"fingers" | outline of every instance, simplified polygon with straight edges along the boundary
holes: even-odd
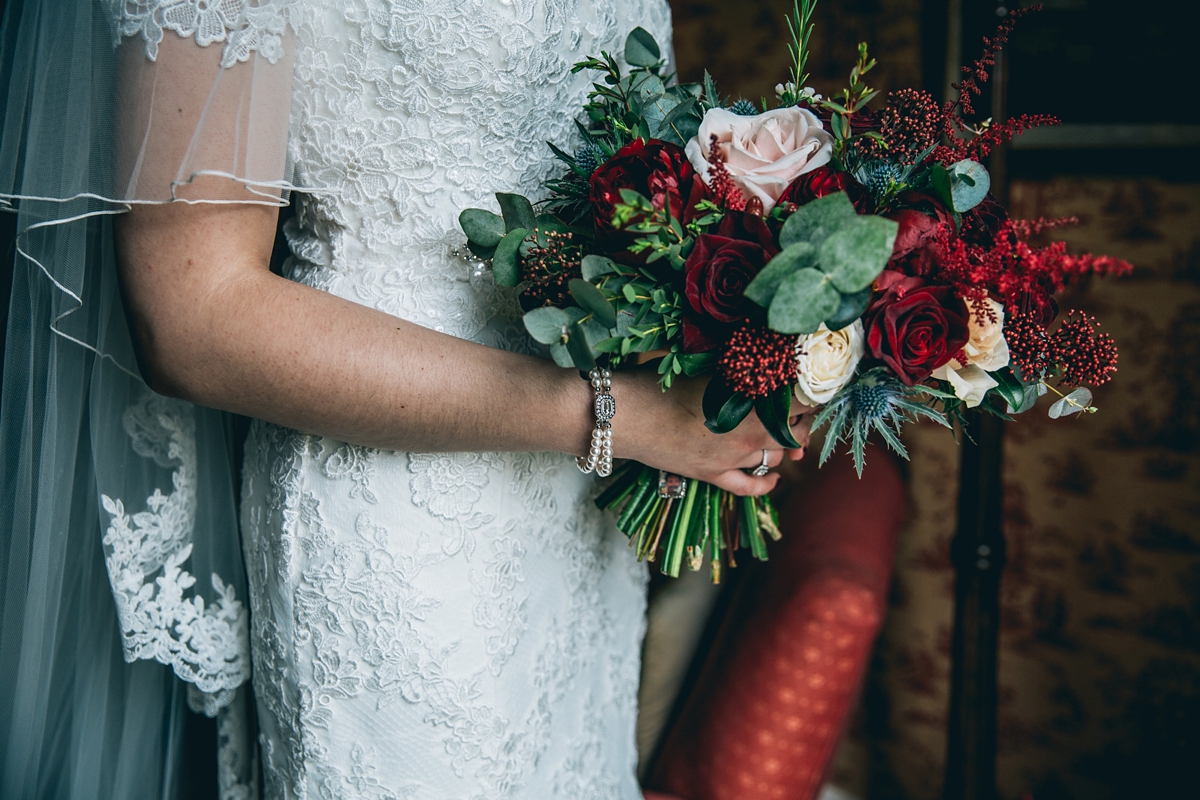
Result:
[[[769,468],[773,468],[782,463],[784,456],[784,451],[776,445],[772,447],[763,448],[752,455],[746,457],[745,461],[739,465],[742,469],[751,470],[760,466],[763,462],[763,451],[765,450],[767,454],[767,458],[766,463]]]
[[[797,449],[789,449],[785,451],[787,457],[793,461],[800,461],[804,456],[806,452],[806,447],[802,447]]]
[[[759,496],[767,494],[774,489],[780,479],[779,473],[769,473],[765,476],[755,477],[741,470],[730,470],[715,477],[710,482],[719,487],[740,496]]]

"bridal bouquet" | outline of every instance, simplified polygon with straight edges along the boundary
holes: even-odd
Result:
[[[877,95],[863,80],[875,64],[862,44],[846,90],[828,99],[803,86],[814,0],[797,0],[791,19],[793,71],[772,104],[722,98],[708,74],[701,85],[670,84],[658,44],[644,29],[634,29],[625,43],[626,73],[608,52],[573,67],[599,73],[578,128],[585,144],[573,153],[549,145],[565,167],[538,210],[522,195],[497,194],[501,214],[469,208],[459,218],[472,252],[490,261],[497,283],[519,288],[525,326],[561,366],[588,371],[655,359],[664,391],[678,375],[712,375],[703,400],[708,429],[728,433],[753,412],[783,448],[798,448],[788,424],[794,402],[819,409],[813,428],[827,428],[820,462],[845,442],[861,475],[865,444],[872,431],[901,456],[907,455],[898,434],[904,420],[925,417],[951,428],[968,407],[1007,417],[1031,408],[1047,391],[1057,394],[1050,417],[1095,411],[1086,384],[1104,384],[1116,367],[1116,346],[1088,315],[1071,311],[1059,323],[1055,293],[1088,274],[1123,274],[1131,266],[1116,259],[1068,254],[1062,242],[1036,247],[1028,239],[1069,220],[1014,221],[989,194],[990,178],[981,161],[993,148],[1032,126],[1057,122],[1046,116],[1022,116],[1001,124],[971,124],[973,97],[1020,12],[1011,13],[958,87],[959,100],[942,104],[914,88],[892,92],[879,111],[867,106]],[[596,502],[620,510],[617,526],[667,574],[676,577],[685,559],[694,570],[709,556],[715,581],[740,546],[766,560],[765,536],[780,537],[770,498],[742,497],[635,463],[625,463]]]

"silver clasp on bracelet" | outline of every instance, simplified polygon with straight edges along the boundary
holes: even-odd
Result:
[[[594,405],[595,424],[588,456],[575,458],[577,465],[584,474],[594,472],[601,477],[606,477],[611,474],[613,457],[611,420],[615,415],[615,401],[610,392],[612,384],[611,373],[608,369],[593,368],[589,373],[590,382],[595,392]]]

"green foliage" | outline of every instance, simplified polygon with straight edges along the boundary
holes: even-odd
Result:
[[[496,197],[501,209],[506,229],[509,233],[518,228],[523,228],[529,231],[534,229],[537,225],[534,211],[532,205],[528,199],[520,195],[507,193],[496,193]]]
[[[503,218],[493,212],[482,209],[470,208],[460,212],[459,218],[460,226],[470,242],[482,248],[495,248],[503,237],[507,230]]]
[[[499,243],[494,252],[492,262],[493,275],[497,283],[502,286],[515,287],[521,282],[520,257],[520,250],[528,233],[527,229],[518,227],[509,231]]]
[[[908,454],[898,435],[904,422],[924,417],[950,428],[945,414],[920,399],[922,395],[932,398],[947,397],[946,393],[928,386],[919,385],[908,387],[884,367],[876,367],[860,374],[855,381],[847,385],[818,413],[813,425],[813,431],[829,425],[818,462],[823,465],[839,443],[849,442],[857,474],[861,476],[865,460],[865,446],[871,433],[876,432],[894,452],[907,459]]]
[[[857,214],[845,192],[837,192],[803,205],[785,221],[779,237],[783,250],[770,261],[746,289],[746,297],[768,309],[768,325],[782,333],[805,334],[815,332],[824,321],[833,330],[847,326],[860,316],[869,300],[869,288],[890,258],[898,226],[895,222],[879,217]]]
[[[795,438],[790,428],[789,423],[793,393],[792,385],[787,384],[761,398],[756,399],[754,405],[757,415],[767,432],[783,447],[796,449],[802,446]]]
[[[753,400],[745,395],[733,390],[723,378],[717,376],[710,380],[702,400],[702,407],[706,416],[705,425],[711,432],[721,434],[734,430],[748,415],[754,406]]]
[[[954,164],[948,169],[950,184],[950,194],[954,211],[963,213],[978,205],[986,196],[990,188],[990,175],[983,165],[975,161],[967,159]]]
[[[781,101],[782,105],[787,106],[795,105],[800,100],[799,93],[805,86],[809,77],[806,68],[809,55],[809,41],[815,26],[811,19],[817,0],[794,0],[792,15],[786,18],[792,41],[788,46],[793,62],[790,91],[785,91]]]
[[[592,314],[594,318],[599,324],[608,329],[615,328],[617,323],[616,312],[601,290],[586,280],[574,279],[569,282],[569,290],[572,297],[582,309]]]
[[[565,310],[554,307],[541,307],[527,312],[523,318],[524,325],[532,337],[537,341],[545,345],[562,344],[569,335],[568,327],[572,320]]]
[[[771,328],[782,333],[795,334],[806,334],[815,332],[823,321],[834,314],[840,306],[840,294],[833,286],[829,275],[816,268],[804,268],[795,272],[782,281],[768,310],[768,323]]]
[[[653,68],[658,68],[662,64],[660,47],[650,33],[641,27],[636,27],[628,36],[625,43],[624,54],[626,62],[634,67]]]

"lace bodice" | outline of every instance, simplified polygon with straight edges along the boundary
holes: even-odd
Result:
[[[599,486],[575,470],[571,458],[550,454],[429,454],[381,452],[259,424],[247,445],[242,519],[250,592],[252,648],[266,794],[271,797],[422,798],[636,798],[634,723],[645,575],[608,518],[590,503]],[[259,0],[107,0],[122,35],[141,35],[152,59],[165,30],[224,48],[222,62],[236,67],[254,51],[272,61],[295,56],[289,156],[295,167],[295,215],[285,229],[292,252],[286,274],[297,280],[446,333],[505,348],[524,347],[514,300],[460,251],[457,214],[464,207],[494,206],[494,191],[518,191],[536,199],[556,167],[546,142],[571,150],[580,143],[573,120],[587,93],[588,76],[569,74],[574,61],[602,50],[619,54],[627,32],[639,24],[669,42],[669,11],[663,0]],[[228,787],[226,798],[250,791]]]
[[[510,297],[499,298],[488,280],[479,280],[467,262],[445,258],[447,250],[464,241],[456,220],[460,209],[474,206],[495,207],[494,192],[515,191],[539,198],[545,180],[559,168],[550,156],[547,141],[570,150],[580,141],[574,121],[586,92],[587,75],[570,75],[571,65],[585,55],[605,50],[619,53],[626,33],[638,23],[669,40],[669,11],[663,0],[476,0],[452,4],[443,0],[310,2],[296,10],[298,36],[292,143],[298,184],[333,189],[332,193],[299,198],[296,224],[288,227],[296,278],[439,330],[500,345],[511,344],[496,322],[516,308]]]

